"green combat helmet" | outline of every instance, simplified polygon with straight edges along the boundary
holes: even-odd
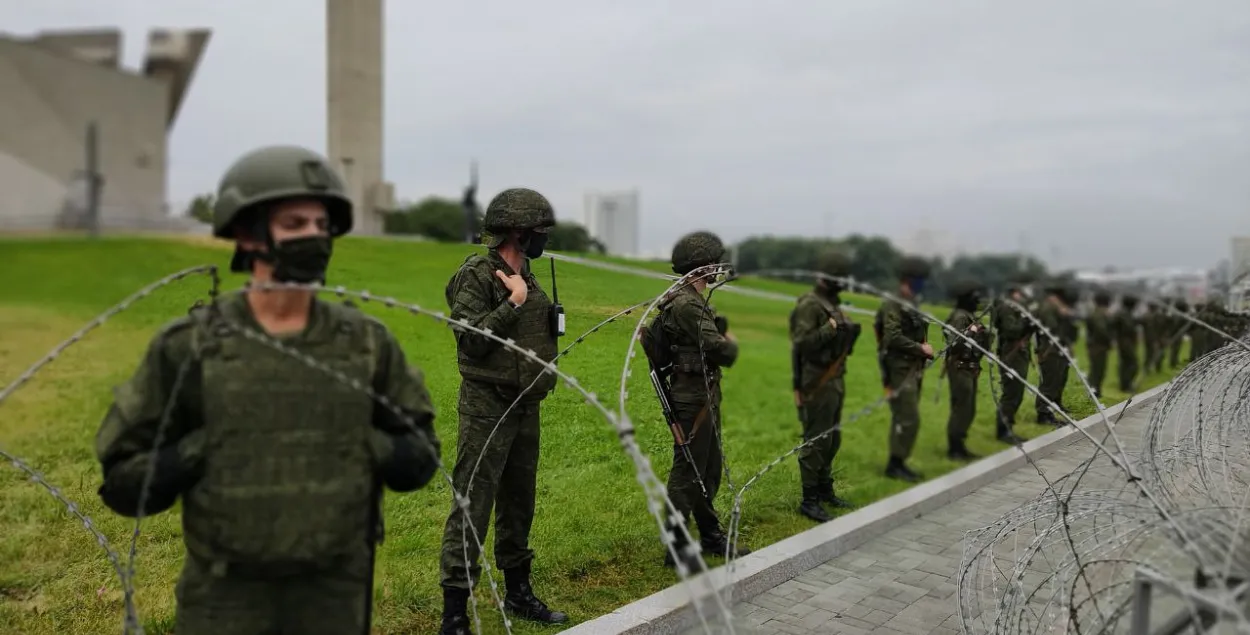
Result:
[[[490,201],[484,216],[482,242],[489,248],[496,248],[505,241],[508,231],[519,230],[536,230],[542,232],[555,224],[554,209],[548,200],[538,192],[527,188],[510,188],[501,192]]]
[[[852,261],[850,257],[843,252],[835,251],[827,251],[819,255],[816,262],[816,269],[820,272],[830,276],[841,277],[846,277],[851,275]]]
[[[1102,307],[1106,307],[1110,305],[1112,300],[1111,294],[1105,290],[1099,290],[1094,293],[1093,301],[1096,306]]]
[[[929,263],[923,259],[917,256],[905,256],[901,261],[899,267],[899,276],[902,278],[914,278],[927,279],[931,273],[931,269]]]
[[[720,238],[711,232],[703,231],[697,231],[688,234],[679,239],[673,248],[671,258],[672,268],[674,272],[680,275],[684,275],[700,267],[724,262],[726,251],[725,247]]]
[[[294,146],[270,146],[251,151],[237,160],[229,167],[219,183],[213,214],[213,235],[218,238],[234,240],[238,229],[252,230],[265,216],[256,214],[273,204],[286,199],[305,198],[317,200],[325,205],[330,221],[329,233],[332,239],[347,234],[353,227],[353,207],[342,180],[321,155],[305,148]],[[237,272],[248,271],[251,260],[248,254],[237,247],[231,262],[231,270]],[[256,238],[271,242],[265,225]]]
[[[220,181],[213,213],[213,236],[225,239],[235,239],[234,230],[238,222],[251,222],[247,215],[261,207],[286,199],[307,198],[319,200],[325,204],[330,218],[330,235],[336,238],[350,232],[353,224],[353,207],[342,180],[328,165],[323,156],[304,148],[293,146],[269,146],[247,153],[232,164]]]

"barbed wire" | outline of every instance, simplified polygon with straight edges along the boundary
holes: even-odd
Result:
[[[710,630],[702,605],[708,596],[713,597],[719,617],[733,633],[733,619],[729,607],[732,599],[723,598],[709,578],[704,577],[707,587],[702,594],[691,584],[695,574],[708,570],[699,556],[700,544],[693,540],[683,518],[676,508],[635,440],[635,429],[627,408],[628,384],[642,329],[647,319],[665,297],[693,282],[725,271],[717,265],[697,269],[677,279],[660,295],[622,310],[602,321],[581,335],[549,361],[543,360],[532,351],[517,346],[513,340],[501,337],[487,329],[480,329],[462,320],[451,319],[439,311],[432,311],[388,297],[378,297],[366,291],[357,291],[339,287],[330,288],[319,285],[271,284],[255,285],[231,293],[241,293],[249,290],[305,290],[320,294],[331,293],[341,298],[348,297],[367,303],[431,318],[439,322],[483,336],[537,364],[542,369],[538,378],[522,391],[496,423],[491,432],[491,437],[525,394],[531,390],[541,376],[552,373],[563,383],[577,392],[583,401],[602,416],[613,428],[624,451],[634,464],[635,476],[647,498],[647,509],[656,522],[664,548],[674,559],[679,580],[690,589],[692,601],[704,630]],[[938,324],[947,335],[964,341],[991,363],[1000,367],[1000,377],[1006,375],[1016,380],[1086,437],[1111,464],[1112,468],[1128,476],[1126,489],[1135,491],[1136,496],[1131,507],[1117,508],[1117,513],[1140,520],[1141,525],[1151,527],[1167,526],[1171,541],[1179,542],[1182,550],[1191,549],[1190,557],[1211,560],[1213,552],[1221,555],[1226,563],[1242,564],[1241,559],[1233,557],[1232,552],[1223,552],[1195,536],[1205,536],[1199,530],[1209,532],[1215,527],[1234,543],[1244,546],[1247,542],[1239,532],[1227,530],[1227,526],[1239,527],[1243,520],[1247,488],[1243,472],[1230,471],[1228,462],[1220,464],[1222,469],[1213,471],[1210,462],[1200,462],[1195,480],[1208,487],[1219,475],[1226,487],[1225,499],[1237,493],[1241,501],[1240,512],[1230,525],[1212,525],[1210,520],[1191,520],[1208,517],[1182,505],[1183,494],[1192,490],[1193,484],[1177,480],[1178,470],[1157,471],[1134,475],[1129,454],[1115,432],[1115,424],[1108,420],[1103,407],[1071,355],[1060,343],[1059,339],[1023,306],[1008,300],[1004,304],[1023,315],[1039,329],[1039,333],[1057,346],[1083,386],[1090,395],[1103,420],[1108,436],[1115,444],[1115,454],[1089,432],[1075,426],[1076,422],[1059,406],[1043,395],[1040,390],[971,338],[911,303],[852,279],[827,276],[818,272],[797,272],[812,277],[833,280],[886,301],[898,302],[905,309],[916,313],[928,322]],[[591,392],[581,385],[576,378],[560,370],[555,364],[588,338],[609,324],[634,313],[645,306],[631,335],[620,382],[618,407],[614,410],[607,407]],[[123,568],[116,552],[111,548],[106,537],[81,509],[28,464],[0,450],[2,456],[47,491],[80,520],[104,550],[122,584],[125,609],[123,633],[143,633],[134,602],[134,566],[143,513],[155,468],[155,451],[152,455],[141,489],[139,513],[132,536],[127,566]],[[1087,516],[1073,515],[1073,509],[1086,510],[1089,517],[1098,517],[1104,500],[1076,490],[1076,486],[1093,470],[1091,460],[1080,474],[1072,478],[1067,477],[1051,482],[1040,467],[1017,442],[1016,446],[1047,483],[1046,493],[1031,504],[1034,515],[1019,516],[1037,519],[1038,510],[1062,510],[1062,520],[1055,531],[1070,550],[1091,540],[1082,536],[1097,533],[1097,529],[1081,528],[1079,521]],[[90,322],[3,389],[0,393],[0,404],[68,348],[107,320],[164,286],[197,273],[210,273],[213,277],[211,309],[220,297],[215,267],[206,266],[188,269],[168,276],[146,287]],[[730,497],[733,501],[730,517],[725,556],[730,576],[733,572],[737,537],[747,490],[777,465],[807,446],[853,422],[864,417],[888,401],[889,394],[869,404],[820,437],[808,439],[769,462],[739,488],[734,488],[730,475],[728,461],[723,462]],[[416,423],[387,399],[359,381],[348,377],[313,358],[294,350],[275,339],[238,324],[229,324],[232,331],[253,342],[272,348],[309,366],[327,373],[336,380],[362,392],[410,426]],[[1237,435],[1229,433],[1240,431],[1242,445],[1250,434],[1250,427],[1239,427],[1232,430],[1204,430],[1195,423],[1192,434],[1186,437],[1191,455],[1196,450],[1201,457],[1227,456],[1227,444]],[[452,477],[440,461],[438,469],[451,488],[456,507],[466,520],[464,541],[466,568],[471,566],[467,549],[471,538],[480,553],[485,553],[478,530],[467,517],[468,492],[456,492]],[[1203,369],[1210,370],[1213,358],[1209,355],[1184,371],[1167,395],[1172,395],[1182,378],[1188,378],[1200,395],[1209,388],[1208,383],[1191,379]],[[511,625],[490,566],[483,557],[482,570],[488,580],[492,598],[500,610],[505,631],[511,633]],[[1093,605],[1099,623],[1106,623],[1122,612],[1105,613],[1098,604],[1099,593],[1091,591],[1088,598],[1066,603],[1067,607]],[[153,448],[159,448],[171,416],[174,400],[172,396],[162,414]],[[1170,465],[1183,465],[1190,454],[1169,454],[1161,450],[1154,453],[1159,457],[1171,461]],[[1076,574],[1089,590],[1096,587],[1087,567],[1075,567]],[[1229,335],[1197,319],[1182,313],[1185,318],[1195,325],[1231,339]],[[476,598],[471,592],[470,599],[474,622],[480,633],[481,619]],[[1217,410],[1222,415],[1227,412],[1242,413],[1242,406],[1225,406],[1226,397],[1219,401]],[[730,280],[732,276],[727,276],[707,288],[708,304],[716,289]],[[685,556],[693,556],[700,563],[699,572],[688,570]],[[187,368],[184,363],[175,379],[175,395],[179,390]],[[1250,345],[1238,341],[1241,354],[1246,355],[1242,362],[1250,361]],[[482,459],[479,454],[466,488],[471,488]],[[946,353],[945,349],[917,372],[922,373]],[[974,569],[979,561],[974,556],[960,572]],[[711,381],[704,373],[709,402],[713,401]],[[679,537],[683,540],[685,552],[678,554],[674,546]],[[1215,407],[1198,398],[1194,413],[1200,413],[1203,405]],[[1244,393],[1250,379],[1241,379],[1239,396]],[[1163,488],[1167,495],[1157,495],[1146,486]],[[714,425],[717,435],[717,443],[723,448],[720,426]],[[1224,394],[1236,392],[1231,383],[1223,388]],[[1152,443],[1158,445],[1161,432],[1155,430]],[[675,518],[676,522],[666,524],[665,512]],[[1214,438],[1224,445],[1209,445],[1207,440]],[[1227,356],[1230,346],[1219,350],[1221,356]],[[993,589],[997,593],[999,583],[996,577]],[[1010,527],[1017,528],[1022,522],[1009,523]],[[1222,448],[1223,455],[1215,454],[1216,447]],[[1237,463],[1233,467],[1244,468],[1244,463]],[[1227,500],[1220,498],[1216,502],[1227,504]],[[1149,504],[1141,504],[1140,498],[1145,498]],[[961,575],[961,598],[964,579]],[[1115,590],[1124,586],[1118,581]],[[1187,519],[1185,523],[1179,523],[1178,518]],[[484,445],[489,448],[490,436]],[[1019,588],[1019,580],[1012,580]],[[768,272],[755,272],[757,276]],[[1149,516],[1152,520],[1141,520]]]

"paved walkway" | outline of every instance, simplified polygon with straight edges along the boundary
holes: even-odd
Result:
[[[938,510],[910,522],[734,607],[735,632],[741,635],[807,635],[841,633],[859,635],[960,635],[957,574],[963,557],[965,532],[987,526],[1045,491],[1045,484],[1031,465]],[[1097,451],[1089,440],[1082,437],[1037,463],[1051,480],[1072,471]],[[1151,408],[1138,408],[1126,415],[1115,429],[1127,451],[1136,451]],[[1087,487],[1099,487],[1092,473],[1081,481]],[[685,635],[701,635],[708,632],[700,625]],[[709,623],[712,633],[726,632],[723,626]]]

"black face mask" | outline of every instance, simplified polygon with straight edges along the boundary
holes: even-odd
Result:
[[[956,299],[956,306],[964,310],[974,313],[978,311],[980,304],[980,298],[977,296],[961,296]]]
[[[524,246],[524,252],[527,257],[531,259],[539,258],[543,253],[546,245],[549,239],[549,234],[531,231],[528,235],[528,239]]]
[[[822,282],[818,287],[818,291],[821,296],[830,300],[837,300],[842,290],[841,284],[827,280],[822,280]]]
[[[304,284],[318,282],[324,283],[326,273],[332,252],[332,240],[327,236],[318,235],[291,239],[271,244],[271,251],[268,259],[274,265],[274,279],[279,282],[291,282]]]

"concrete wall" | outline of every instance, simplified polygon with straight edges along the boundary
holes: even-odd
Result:
[[[383,63],[384,29],[383,0],[326,0],[327,86],[327,157],[345,180],[356,208],[353,234],[381,235],[383,223],[378,208],[389,209],[392,205],[392,188],[383,181]]]
[[[103,225],[159,226],[165,221],[167,130],[169,88],[161,82],[76,58],[47,47],[0,36],[0,158],[0,227],[55,228],[65,208],[65,198],[85,164],[86,131],[91,120],[98,122],[99,166],[104,178],[101,212]],[[53,184],[61,185],[59,194]]]

